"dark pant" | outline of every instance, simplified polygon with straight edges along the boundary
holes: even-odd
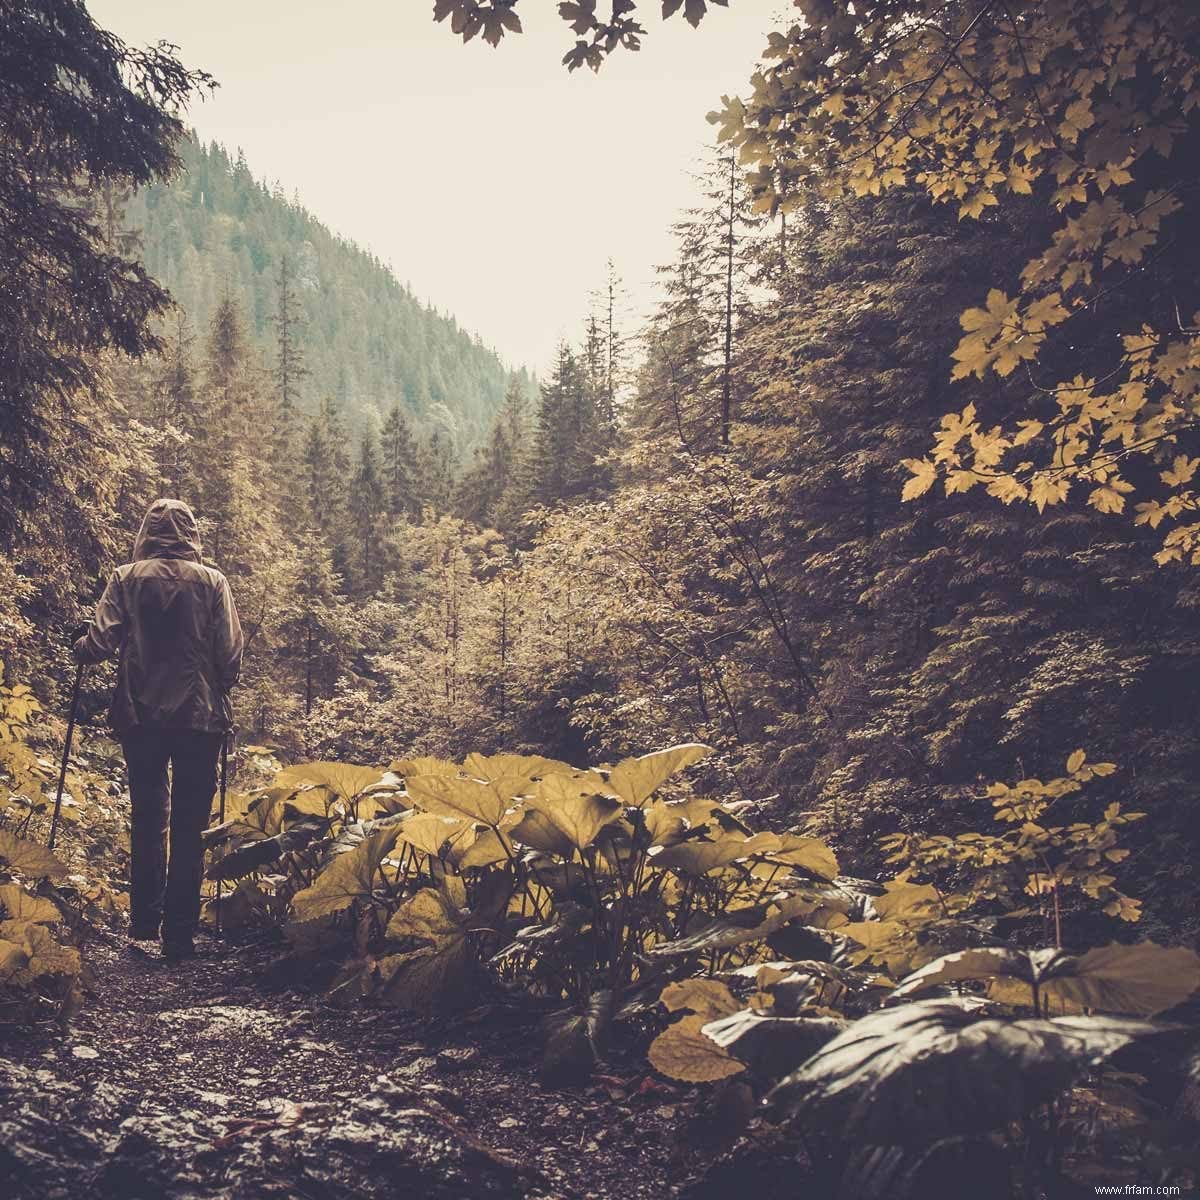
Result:
[[[199,921],[203,853],[201,836],[208,823],[216,787],[217,763],[223,735],[193,731],[135,730],[121,739],[128,768],[132,810],[131,925],[134,937],[153,937],[160,929],[164,945],[185,946],[191,943]],[[169,862],[167,855],[168,831],[170,844]]]

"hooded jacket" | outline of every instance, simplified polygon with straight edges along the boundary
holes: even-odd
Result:
[[[243,636],[228,582],[222,572],[202,564],[198,527],[190,507],[178,500],[158,499],[148,509],[135,542],[132,561],[115,569],[97,606],[94,622],[86,635],[75,642],[75,658],[84,664],[119,655],[118,680],[110,711],[111,727],[121,735],[140,729],[189,730],[216,733],[232,727],[232,711],[229,694],[238,679],[243,648]]]

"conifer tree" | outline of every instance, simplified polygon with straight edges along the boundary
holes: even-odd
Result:
[[[247,345],[241,314],[235,302],[228,295],[218,304],[207,338],[204,377],[202,435],[197,445],[197,462],[202,465],[198,481],[202,519],[210,523],[212,530],[212,551],[217,558],[237,550],[239,518],[250,499],[246,494],[245,458],[254,426]]]
[[[310,712],[314,701],[331,688],[336,675],[339,650],[344,634],[343,619],[338,600],[341,582],[334,569],[329,547],[319,528],[309,524],[300,534],[295,590],[281,622],[281,633],[285,656],[295,660],[299,668],[299,687],[306,717]]]
[[[594,409],[587,385],[583,365],[566,342],[560,345],[558,357],[551,379],[542,387],[536,431],[532,451],[532,462],[538,465],[531,483],[533,502],[548,505],[581,495],[588,490],[593,481],[592,474],[594,427]]]
[[[298,449],[295,444],[301,384],[309,373],[304,361],[300,305],[294,287],[292,266],[285,254],[281,259],[276,283],[277,293],[276,308],[273,320],[276,338],[274,368],[276,408],[271,450],[273,465],[284,479]]]
[[[199,475],[196,449],[203,436],[192,354],[195,339],[186,315],[181,311],[176,314],[174,330],[165,347],[153,386],[154,403],[150,418],[160,437],[156,447],[156,457],[164,484],[174,496],[196,494]]]
[[[387,510],[386,493],[380,467],[378,447],[374,436],[367,432],[361,440],[359,459],[352,479],[348,507],[356,545],[358,590],[363,593],[371,592],[378,586],[381,572],[380,549],[383,520]]]
[[[393,406],[383,426],[381,434],[381,468],[387,511],[393,516],[419,517],[420,507],[416,483],[416,444],[398,401]]]

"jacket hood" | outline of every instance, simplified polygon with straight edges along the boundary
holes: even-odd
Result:
[[[186,559],[199,563],[201,559],[201,546],[197,522],[189,506],[182,501],[171,499],[159,499],[152,504],[145,515],[134,545],[133,561],[152,559]]]

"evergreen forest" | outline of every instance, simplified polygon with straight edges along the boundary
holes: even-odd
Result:
[[[185,124],[186,107],[215,82],[168,46],[137,50],[96,24],[82,0],[0,0],[0,1085],[0,1179],[10,1194],[630,1197],[714,1200],[756,1188],[781,1198],[1186,1196],[1200,1181],[1200,11],[1187,0],[799,0],[768,28],[742,96],[713,97],[712,139],[648,314],[629,315],[616,228],[609,269],[550,362],[515,365],[424,302],[383,263]],[[158,496],[192,505],[208,561],[227,575],[247,639],[226,774],[205,839],[203,917],[216,957],[180,969],[121,957],[128,912],[129,798],[120,747],[103,728],[116,668],[75,669],[68,649]],[[707,38],[722,0],[562,2],[564,71],[604,71],[674,20]],[[436,0],[429,19],[502,57],[540,0]],[[212,1069],[169,1058],[169,1078],[200,1096],[182,1133],[180,1101],[104,1064],[140,1047],[153,1058],[170,1024],[198,1030]],[[152,1031],[142,997],[172,987]]]

